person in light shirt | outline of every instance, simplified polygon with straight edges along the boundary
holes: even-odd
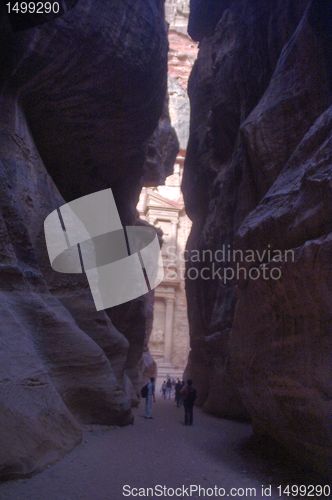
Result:
[[[145,400],[145,418],[148,419],[152,419],[152,410],[153,402],[155,402],[155,379],[151,376],[150,380],[147,385],[147,394]]]

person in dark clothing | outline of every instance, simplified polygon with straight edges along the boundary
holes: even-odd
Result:
[[[170,399],[171,399],[172,389],[172,382],[169,376],[166,383],[166,390],[167,398]]]
[[[183,402],[185,414],[185,425],[193,425],[193,410],[195,401],[197,397],[197,392],[195,388],[193,386],[192,380],[188,380],[186,386],[182,389],[181,394],[181,395]]]
[[[163,399],[166,400],[166,394],[167,390],[166,381],[164,381],[161,388],[162,396],[163,394]]]
[[[181,391],[183,387],[180,380],[178,378],[175,387],[175,401],[178,408],[181,406],[182,399],[181,395]]]
[[[152,403],[155,402],[155,379],[151,376],[150,380],[146,386],[146,390],[145,393],[146,393],[145,400],[145,418],[148,419],[152,419]]]

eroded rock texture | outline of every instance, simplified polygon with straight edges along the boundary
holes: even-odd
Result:
[[[193,38],[200,41],[200,50],[189,85],[192,112],[190,138],[183,185],[187,211],[194,222],[187,249],[220,249],[224,245],[244,250],[262,250],[266,248],[294,250],[294,261],[279,264],[283,276],[277,281],[261,279],[222,283],[218,276],[213,280],[186,280],[191,331],[191,351],[188,369],[199,389],[201,403],[207,410],[222,416],[239,417],[249,413],[256,433],[270,435],[301,460],[326,473],[331,455],[331,369],[332,253],[331,240],[332,218],[332,113],[331,105],[332,75],[331,46],[332,20],[331,3],[327,1],[277,0],[267,2],[262,0],[212,1],[193,0],[189,30]],[[211,263],[192,261],[187,268],[213,267]]]
[[[169,27],[168,37],[169,41],[168,84],[169,102],[170,114],[172,123],[176,131],[179,142],[180,149],[180,153],[185,157],[189,135],[190,107],[187,89],[189,77],[194,63],[197,56],[197,44],[189,37],[187,33],[189,14],[189,0],[166,0],[165,5],[166,13],[166,17]]]
[[[82,439],[79,422],[122,425],[132,421],[131,404],[136,396],[139,373],[133,369],[141,362],[146,343],[146,322],[150,321],[146,306],[124,305],[123,313],[132,325],[140,325],[138,338],[130,325],[122,332],[105,312],[96,312],[88,286],[83,276],[61,275],[50,270],[43,233],[43,219],[55,208],[77,197],[108,187],[113,189],[123,224],[136,224],[136,204],[143,180],[149,182],[149,173],[158,179],[150,164],[168,173],[177,152],[177,142],[165,111],[160,126],[156,129],[165,103],[167,72],[167,41],[162,0],[82,0],[67,3],[71,8],[66,13],[35,26],[27,20],[23,27],[9,20],[3,8],[1,12],[0,163],[0,271],[1,307],[0,344],[0,477],[11,477],[31,473],[58,459]],[[148,149],[150,169],[145,164]],[[153,135],[153,147],[149,149],[149,140]],[[152,156],[158,153],[158,163]]]

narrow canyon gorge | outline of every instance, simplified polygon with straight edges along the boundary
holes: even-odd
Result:
[[[140,391],[148,376],[182,365],[189,349],[184,378],[192,378],[198,394],[197,405],[212,416],[251,424],[254,435],[274,441],[301,465],[326,477],[331,475],[332,445],[331,415],[332,287],[332,3],[326,0],[190,0],[79,0],[63,0],[60,14],[40,16],[10,13],[0,6],[0,311],[0,480],[17,479],[40,472],[80,446],[86,425],[135,427],[135,408],[142,404]],[[44,233],[44,218],[64,203],[111,187],[123,226],[155,225],[161,241],[167,242],[167,224],[178,225],[186,258],[185,300],[183,283],[164,281],[163,288],[105,311],[96,311],[85,275],[56,273],[49,265]],[[167,364],[159,366],[157,356],[165,354],[152,323],[171,288],[175,311],[172,352],[169,344]],[[236,268],[232,250],[256,256],[241,263],[241,275],[226,280],[214,273],[218,266]],[[165,202],[171,218],[157,220],[146,209],[146,196]],[[279,269],[278,279],[265,279],[261,272]],[[164,187],[180,198],[166,203]],[[290,257],[278,260],[273,251]],[[249,277],[254,268],[260,276]]]

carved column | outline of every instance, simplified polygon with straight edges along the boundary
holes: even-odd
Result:
[[[178,221],[174,220],[172,220],[171,223],[171,244],[177,247],[177,241],[178,225]]]
[[[165,332],[164,357],[166,362],[171,362],[172,351],[173,335],[173,327],[174,305],[174,299],[170,298],[166,298],[165,322]]]

